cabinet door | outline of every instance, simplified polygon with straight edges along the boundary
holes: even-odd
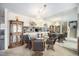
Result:
[[[4,48],[4,39],[1,40],[0,38],[0,50],[3,50]]]
[[[12,32],[15,33],[17,31],[17,27],[16,24],[12,24],[14,25],[10,28],[12,28]]]
[[[55,26],[55,32],[60,33],[60,26]]]
[[[22,32],[22,25],[18,25],[18,32]]]
[[[0,30],[0,50],[3,50],[4,48],[4,30]]]

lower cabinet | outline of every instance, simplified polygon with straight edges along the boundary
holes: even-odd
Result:
[[[0,50],[3,50],[4,48],[4,43],[5,45],[4,40],[4,30],[0,30]]]

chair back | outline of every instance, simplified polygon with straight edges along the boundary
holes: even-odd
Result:
[[[47,35],[49,35],[49,37],[46,42],[46,44],[51,44],[52,45],[53,43],[54,45],[57,39],[57,35],[55,33],[51,33]]]
[[[26,42],[30,41],[29,40],[29,36],[27,35],[21,35],[20,38]]]
[[[44,51],[45,47],[43,46],[45,46],[44,42],[40,39],[36,40],[33,40],[32,45],[33,45],[32,48],[33,51]]]
[[[56,43],[57,38],[54,38],[53,45]]]

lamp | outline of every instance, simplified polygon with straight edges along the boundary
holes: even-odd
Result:
[[[18,21],[19,20],[17,15],[16,17],[16,21]]]
[[[38,11],[38,17],[37,15],[36,20],[39,22],[36,22],[40,25],[38,26],[43,26],[45,21],[43,21],[43,15],[44,15],[46,11],[45,10],[47,6],[45,3],[41,8],[40,6],[40,9]]]
[[[56,21],[55,26],[59,26],[60,24],[57,22]]]

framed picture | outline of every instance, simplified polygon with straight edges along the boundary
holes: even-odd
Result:
[[[69,24],[70,32],[70,36],[76,38],[77,36],[77,21],[70,21]]]
[[[69,24],[70,27],[74,29],[78,28],[77,27],[77,21],[70,21]]]

